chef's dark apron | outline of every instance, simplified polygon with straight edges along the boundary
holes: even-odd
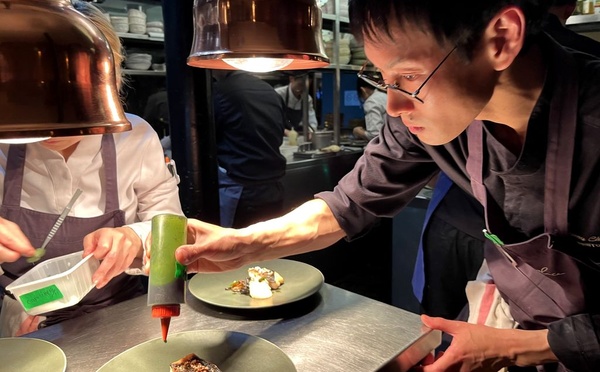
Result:
[[[485,208],[486,224],[488,230],[500,238],[498,243],[487,241],[485,245],[485,257],[495,283],[501,294],[510,306],[511,314],[523,329],[533,330],[546,328],[551,322],[590,310],[586,303],[584,278],[599,277],[597,267],[583,256],[575,258],[579,249],[570,239],[568,233],[568,207],[577,114],[577,85],[571,69],[566,69],[560,78],[569,82],[556,85],[568,87],[554,94],[549,118],[548,139],[545,168],[544,215],[544,233],[520,243],[501,244],[502,237],[510,237],[513,230],[504,217],[504,213],[488,194],[483,181],[483,166],[484,152],[483,123],[479,121],[471,124],[467,130],[469,155],[467,165],[474,194]],[[567,370],[561,365],[546,365],[546,370]]]
[[[232,227],[234,223],[236,211],[244,188],[244,186],[236,182],[228,176],[227,172],[223,167],[218,167],[219,198],[220,214],[220,226],[225,227]]]
[[[98,229],[106,227],[112,228],[125,225],[125,214],[119,207],[116,154],[113,135],[103,135],[101,151],[104,167],[106,197],[104,214],[96,217],[84,218],[67,216],[46,248],[46,254],[41,261],[75,252],[83,249],[83,238],[88,234]],[[60,214],[44,213],[20,207],[21,195],[26,152],[26,145],[11,145],[9,149],[5,179],[3,201],[0,207],[0,216],[17,224],[28,238],[34,247],[40,247]],[[95,288],[76,305],[63,309],[44,314],[48,318],[39,326],[41,327],[57,323],[142,294],[143,288],[139,277],[122,273],[110,281],[106,286],[99,290]],[[22,258],[15,262],[2,264],[2,268],[5,272],[0,278],[0,286],[5,287],[34,266]]]
[[[303,113],[302,109],[297,110],[289,107],[289,95],[290,87],[286,90],[285,109],[286,116],[292,127],[297,132],[301,133],[303,129]]]

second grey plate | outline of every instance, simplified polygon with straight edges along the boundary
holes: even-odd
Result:
[[[188,283],[189,290],[198,299],[209,304],[222,307],[241,309],[252,309],[265,308],[287,304],[306,298],[319,290],[325,281],[321,272],[313,266],[295,260],[277,259],[273,260],[253,263],[236,270],[222,273],[197,273]],[[254,266],[261,266],[278,272],[284,279],[285,283],[277,290],[273,292],[273,296],[268,299],[254,299],[247,295],[232,292],[226,289],[233,281],[247,278],[247,269]]]
[[[64,352],[56,345],[47,341],[39,339],[22,337],[16,337],[12,338],[0,338],[0,371],[36,372],[41,370],[49,372],[63,372],[66,370],[67,362]]]
[[[118,355],[102,366],[97,372],[129,372],[133,371],[156,372],[168,371],[171,363],[189,354],[194,353],[201,358],[214,363],[224,372],[243,372],[250,371],[273,372],[298,372],[290,358],[278,347],[272,343],[262,338],[243,333],[218,330],[200,330],[176,333],[169,335],[167,344],[160,337],[143,343],[129,349]]]

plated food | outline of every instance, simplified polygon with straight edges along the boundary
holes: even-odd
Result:
[[[287,259],[277,259],[253,263],[236,270],[218,273],[199,273],[193,276],[188,283],[188,287],[191,294],[198,299],[210,305],[233,309],[255,309],[268,308],[292,303],[306,298],[319,291],[324,282],[324,277],[318,269],[306,263]],[[267,268],[282,275],[285,279],[285,284],[273,296],[266,299],[256,299],[246,295],[241,295],[225,288],[232,283],[248,276],[248,267],[255,267]]]
[[[244,279],[234,281],[225,289],[230,291],[250,296],[256,299],[264,299],[272,297],[272,291],[277,290],[284,284],[284,279],[279,273],[271,269],[258,266],[248,268],[247,277]]]
[[[205,360],[199,357],[195,354],[191,353],[180,359],[171,363],[170,366],[170,372],[222,372],[215,364]]]

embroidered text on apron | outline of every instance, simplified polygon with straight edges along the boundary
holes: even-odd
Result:
[[[125,225],[125,214],[119,207],[115,146],[113,136],[109,134],[103,135],[101,150],[104,168],[104,177],[106,193],[105,206],[105,213],[99,216],[87,218],[67,216],[51,241],[49,242],[44,260],[71,253],[83,248],[83,239],[87,234],[104,227],[117,227]],[[5,177],[3,202],[0,208],[0,216],[17,224],[29,239],[34,247],[39,247],[43,241],[58,217],[57,214],[44,213],[20,207],[22,185],[26,151],[26,145],[11,145],[9,151],[7,161],[7,168]],[[122,273],[110,281],[106,286],[99,290],[95,288],[77,305],[45,314],[47,318],[44,325],[50,325],[133,297],[142,293],[143,289],[139,278]],[[15,262],[1,264],[5,274],[0,277],[0,285],[4,287],[29,270],[33,265],[22,258]]]

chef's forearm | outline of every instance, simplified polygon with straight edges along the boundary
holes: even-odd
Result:
[[[520,366],[529,366],[555,362],[558,360],[551,349],[547,339],[548,330],[507,330],[505,334],[506,338],[503,343],[507,348],[515,365]]]
[[[344,233],[327,204],[322,199],[315,199],[305,203],[282,217],[252,225],[238,231],[240,238],[250,245],[258,244],[266,248],[261,252],[257,252],[262,258],[267,259],[309,252],[327,247],[344,237]]]

